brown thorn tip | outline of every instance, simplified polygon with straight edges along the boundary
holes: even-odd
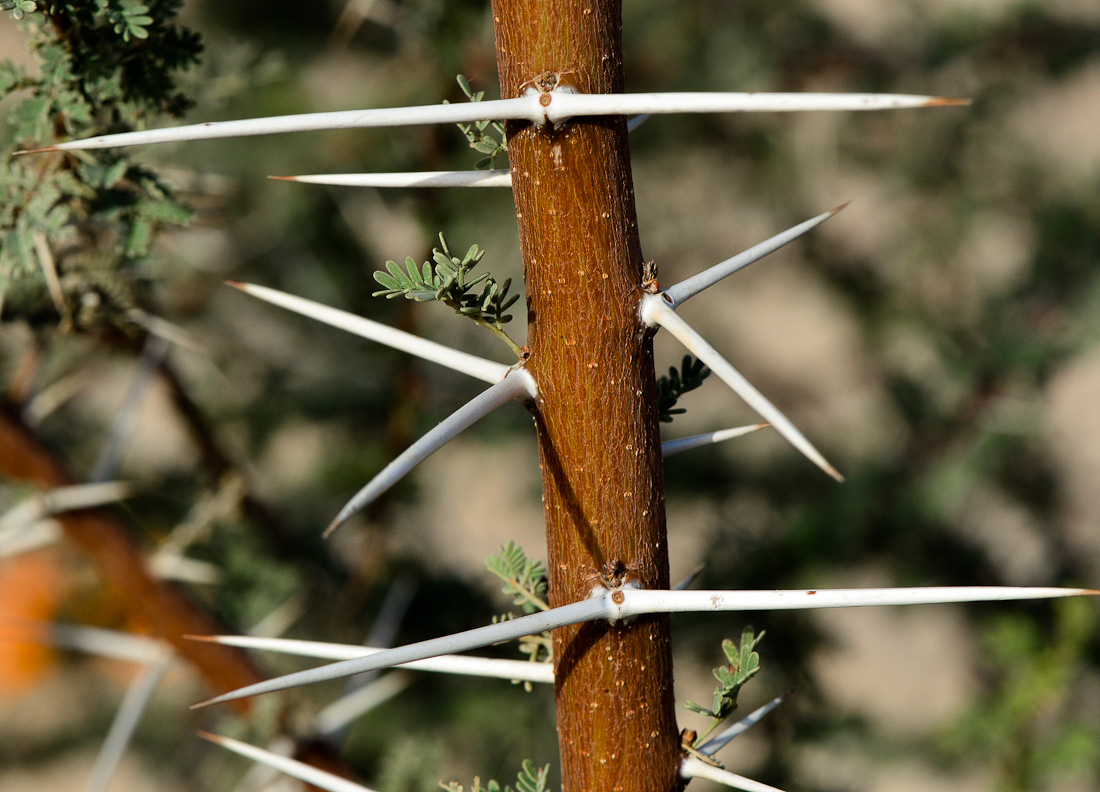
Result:
[[[968,106],[972,104],[972,99],[966,98],[959,98],[937,97],[931,99],[924,104],[925,107],[954,106]]]
[[[836,469],[833,466],[829,465],[826,470],[827,473],[839,483],[844,483],[845,479],[843,475]]]
[[[325,530],[322,535],[322,539],[328,539],[337,529],[341,527],[343,523],[338,520],[334,520]]]
[[[832,209],[830,213],[835,215],[837,213],[843,210],[849,206],[852,203],[852,199],[845,202]]]
[[[218,735],[213,734],[202,730],[197,730],[197,735],[202,738],[215,743],[221,744],[222,738]]]
[[[218,642],[218,637],[214,636],[202,635],[186,634],[181,636],[182,639],[192,641],[214,643]]]
[[[30,154],[34,154],[52,152],[62,150],[55,146],[46,146],[48,147],[43,147],[25,150],[14,151],[12,156],[18,156]]]
[[[226,280],[222,283],[233,288],[244,290],[246,285],[242,282],[234,280]]]
[[[283,176],[269,175],[267,178],[274,180],[297,181],[297,176]]]

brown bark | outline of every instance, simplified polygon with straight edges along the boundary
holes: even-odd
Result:
[[[80,548],[92,562],[101,578],[122,595],[137,623],[151,634],[168,642],[183,657],[194,665],[216,694],[263,681],[264,677],[244,652],[234,648],[185,640],[182,636],[190,634],[208,635],[224,632],[221,626],[179,588],[152,575],[145,561],[145,556],[125,525],[109,510],[100,508],[69,512],[57,516],[66,537]],[[20,420],[14,408],[4,405],[0,407],[0,475],[10,479],[27,481],[43,488],[67,486],[77,482],[34,432]],[[249,711],[250,699],[233,702],[241,712]]]
[[[593,586],[627,576],[650,588],[669,587],[663,494],[663,478],[651,342],[637,315],[643,269],[624,119],[577,119],[557,130],[513,123],[509,129],[509,153],[527,289],[530,356],[526,366],[538,383],[539,397],[535,406],[547,523],[551,605],[562,605],[585,597]],[[679,742],[674,716],[669,618],[653,616],[623,626],[597,623],[555,631],[554,641],[559,738],[564,792],[635,790],[639,792],[666,792],[678,788]],[[532,81],[565,82],[588,94],[623,91],[620,4],[614,0],[493,0],[502,96],[519,96]]]

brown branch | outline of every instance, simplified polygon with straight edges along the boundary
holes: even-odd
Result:
[[[183,636],[190,634],[217,634],[224,631],[223,626],[190,599],[182,589],[151,574],[142,551],[124,523],[110,510],[99,508],[64,513],[56,517],[67,539],[80,547],[96,568],[101,579],[119,593],[139,627],[171,644],[177,652],[195,666],[216,694],[261,681],[265,678],[245,652],[233,648],[184,640]],[[0,474],[9,479],[25,481],[45,489],[71,485],[77,482],[39,436],[23,422],[13,406],[5,403],[0,409]],[[248,699],[236,703],[239,711],[248,712]]]
[[[657,402],[651,340],[638,315],[643,264],[638,234],[625,119],[576,119],[558,130],[511,123],[509,127],[509,152],[528,299],[530,369],[540,393],[534,409],[538,430],[548,542],[551,604],[557,606],[584,598],[599,575],[613,583],[635,574],[645,588],[668,588],[669,577]],[[554,631],[559,739],[564,792],[668,792],[679,788],[680,749],[674,712],[669,619],[664,616],[639,619],[628,625],[591,624]],[[589,94],[623,91],[620,4],[617,0],[493,0],[497,55],[503,97],[515,97],[529,84],[547,88],[562,80]]]

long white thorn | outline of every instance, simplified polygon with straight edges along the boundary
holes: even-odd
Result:
[[[510,370],[507,366],[472,355],[356,315],[264,286],[228,281],[228,285],[262,300],[353,334],[408,353],[493,384],[499,383]]]
[[[677,439],[662,442],[661,447],[663,456],[666,457],[705,446],[715,444],[747,435],[769,426],[767,422],[738,427]]]
[[[114,481],[64,486],[36,494],[24,500],[0,516],[0,530],[18,528],[42,519],[74,510],[92,508],[120,501],[130,496],[134,490],[130,483]]]
[[[502,405],[514,399],[529,400],[537,396],[534,380],[525,369],[514,369],[506,377],[461,407],[414,443],[381,471],[346,504],[324,532],[325,538],[371,503],[432,454],[477,421]]]
[[[664,290],[665,294],[675,308],[687,300],[718,282],[768,255],[803,235],[832,217],[849,204],[845,203],[770,238],[728,259],[674,285]]]
[[[20,152],[16,154],[91,149],[296,132],[354,128],[369,128],[461,123],[470,123],[482,120],[518,120],[540,124],[561,124],[575,117],[650,114],[880,110],[968,104],[968,101],[924,96],[877,94],[748,93],[683,93],[579,94],[567,89],[559,89],[547,94],[532,93],[518,98],[467,103],[327,112],[198,124],[180,127],[132,132],[90,138]]]
[[[85,792],[103,792],[107,789],[140,721],[157,689],[172,665],[172,659],[165,659],[156,664],[140,669],[130,683],[102,745],[85,788]]]
[[[271,679],[224,694],[192,706],[196,708],[295,687],[346,677],[447,654],[463,652],[561,627],[610,617],[616,608],[608,592],[606,596],[599,596],[549,610],[463,632],[383,651],[373,655],[339,662]]]
[[[615,620],[656,613],[707,612],[736,612],[889,606],[1043,599],[1099,595],[1098,591],[1075,588],[1029,587],[915,587],[911,588],[885,588],[745,591],[733,590],[664,590],[622,589],[620,601],[615,604]]]
[[[541,612],[463,632],[383,651],[373,655],[346,660],[268,680],[218,696],[191,706],[196,708],[295,687],[346,677],[447,654],[459,653],[569,625],[604,619],[614,622],[641,615],[659,613],[782,610],[1015,600],[1097,595],[1100,591],[1064,588],[972,587],[948,587],[775,591],[684,591],[648,590],[626,587],[595,592],[590,598]]]
[[[469,123],[481,120],[524,120],[544,124],[546,115],[536,95],[513,99],[483,101],[476,103],[444,104],[421,106],[311,113],[206,123],[93,137],[18,153],[32,153],[48,151],[83,150],[186,141],[192,141],[338,129],[395,127],[434,124]]]
[[[399,667],[420,671],[474,676],[539,683],[552,683],[554,679],[552,665],[545,663],[536,663],[528,661],[453,655],[442,655],[426,659],[405,663]],[[250,636],[188,636],[192,639],[249,649],[269,651],[298,656],[332,660],[346,660],[374,655],[390,650],[356,645],[285,639],[257,638]]]
[[[687,779],[700,778],[716,782],[725,786],[745,792],[784,792],[779,789],[730,772],[706,763],[695,757],[686,757],[682,763],[680,773],[682,778]]]
[[[705,363],[709,368],[799,451],[826,473],[838,481],[843,481],[843,477],[817,450],[791,422],[700,335],[683,320],[664,299],[661,294],[648,294],[643,296],[641,304],[641,316],[648,326],[658,325],[665,328],[691,352]]]
[[[270,767],[312,785],[330,792],[374,792],[369,788],[299,761],[229,738],[199,731],[200,736],[235,753]]]
[[[697,752],[706,756],[712,756],[719,750],[734,739],[744,733],[755,725],[783,702],[791,694],[788,692],[761,706],[702,745]]]
[[[284,177],[278,176],[268,177],[273,179],[301,183],[336,186],[387,188],[504,187],[509,189],[512,185],[511,173],[505,169],[501,171],[443,171],[343,174],[315,174]]]
[[[18,636],[18,639],[87,653],[102,657],[144,664],[155,664],[172,655],[170,647],[156,640],[135,634],[60,622],[50,622],[16,619],[4,619],[5,623],[24,628],[26,633]]]

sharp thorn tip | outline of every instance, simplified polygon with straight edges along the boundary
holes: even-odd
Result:
[[[852,202],[852,200],[848,200],[831,210],[830,214],[834,214],[838,213],[848,207]]]
[[[180,636],[185,640],[200,642],[215,643],[217,642],[217,636],[187,634]]]
[[[274,180],[297,181],[297,176],[286,176],[268,175],[267,179],[268,178]]]
[[[935,97],[931,99],[924,104],[925,107],[967,106],[971,105],[973,100],[968,98]]]

